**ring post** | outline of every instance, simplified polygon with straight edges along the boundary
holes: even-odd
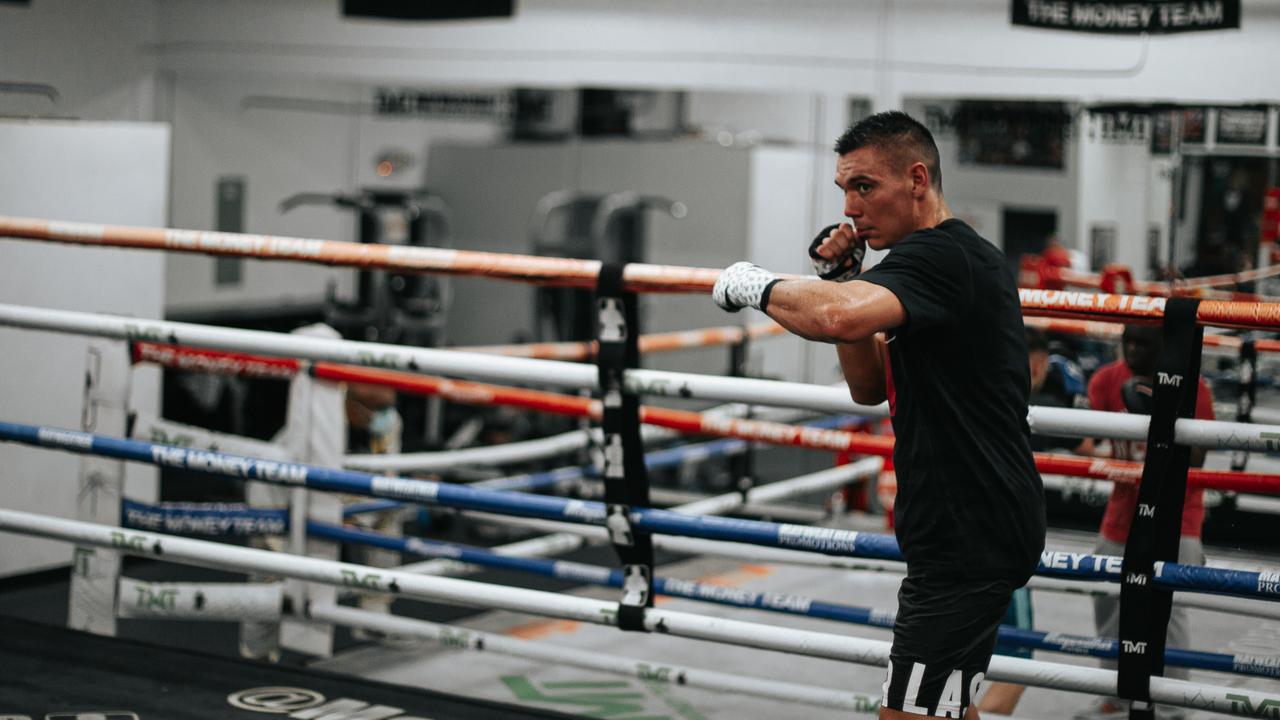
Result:
[[[121,553],[115,549],[77,545],[74,549],[69,591],[68,627],[107,636],[115,636],[117,585],[121,568]],[[88,349],[81,427],[84,431],[127,436],[129,421],[127,407],[131,374],[128,355],[117,342],[93,342]],[[118,526],[121,519],[125,466],[123,461],[90,455],[81,458],[79,485],[76,504],[76,519],[105,525]]]
[[[649,486],[640,431],[640,398],[624,386],[625,371],[639,365],[637,296],[623,288],[623,264],[604,264],[597,279],[597,360],[602,406],[602,416],[605,498],[609,536],[622,564],[623,576],[623,593],[619,603],[617,624],[621,630],[645,632],[645,611],[653,606],[653,545],[650,533],[636,529],[631,522],[632,507],[649,507]]]

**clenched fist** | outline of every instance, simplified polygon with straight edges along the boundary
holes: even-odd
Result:
[[[809,253],[814,270],[821,279],[838,282],[845,282],[855,279],[860,272],[866,246],[857,236],[856,228],[850,223],[839,223],[831,225],[819,232],[811,244]]]
[[[762,311],[766,308],[770,291],[779,280],[773,273],[753,263],[742,261],[734,264],[722,271],[712,291],[712,298],[720,308],[734,313],[745,307],[753,307]]]

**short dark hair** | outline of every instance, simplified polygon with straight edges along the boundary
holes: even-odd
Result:
[[[891,152],[905,163],[923,162],[929,172],[932,186],[937,192],[942,192],[942,177],[938,148],[930,131],[923,124],[902,111],[888,111],[874,114],[852,125],[837,139],[834,150],[840,156],[863,147],[873,147]]]
[[[1163,343],[1163,331],[1161,325],[1138,324],[1126,324],[1122,333],[1122,342],[1133,342],[1152,347],[1161,347]]]

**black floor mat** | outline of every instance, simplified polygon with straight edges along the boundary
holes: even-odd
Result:
[[[0,619],[0,717],[29,717],[33,720],[248,720],[278,717],[376,720],[566,718],[573,716],[352,678],[314,670],[305,670],[240,660],[128,640],[103,637],[7,617]]]

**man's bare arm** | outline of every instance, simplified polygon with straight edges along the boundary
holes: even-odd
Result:
[[[859,281],[840,283],[801,280],[780,282],[773,286],[766,313],[793,333],[810,340],[835,343],[842,371],[853,399],[858,403],[874,405],[886,400],[883,331],[902,325],[906,319],[905,311],[895,295],[881,286]]]
[[[866,405],[877,405],[887,399],[885,366],[885,343],[883,334],[877,334],[865,340],[852,343],[841,343],[836,345],[837,352],[843,376],[849,388],[851,397],[855,402]]]
[[[777,283],[772,289],[766,310],[768,315],[791,332],[809,340],[833,343],[851,343],[866,340],[876,333],[900,326],[906,322],[906,313],[896,296],[884,287],[863,281],[839,283],[810,280],[792,280]]]

